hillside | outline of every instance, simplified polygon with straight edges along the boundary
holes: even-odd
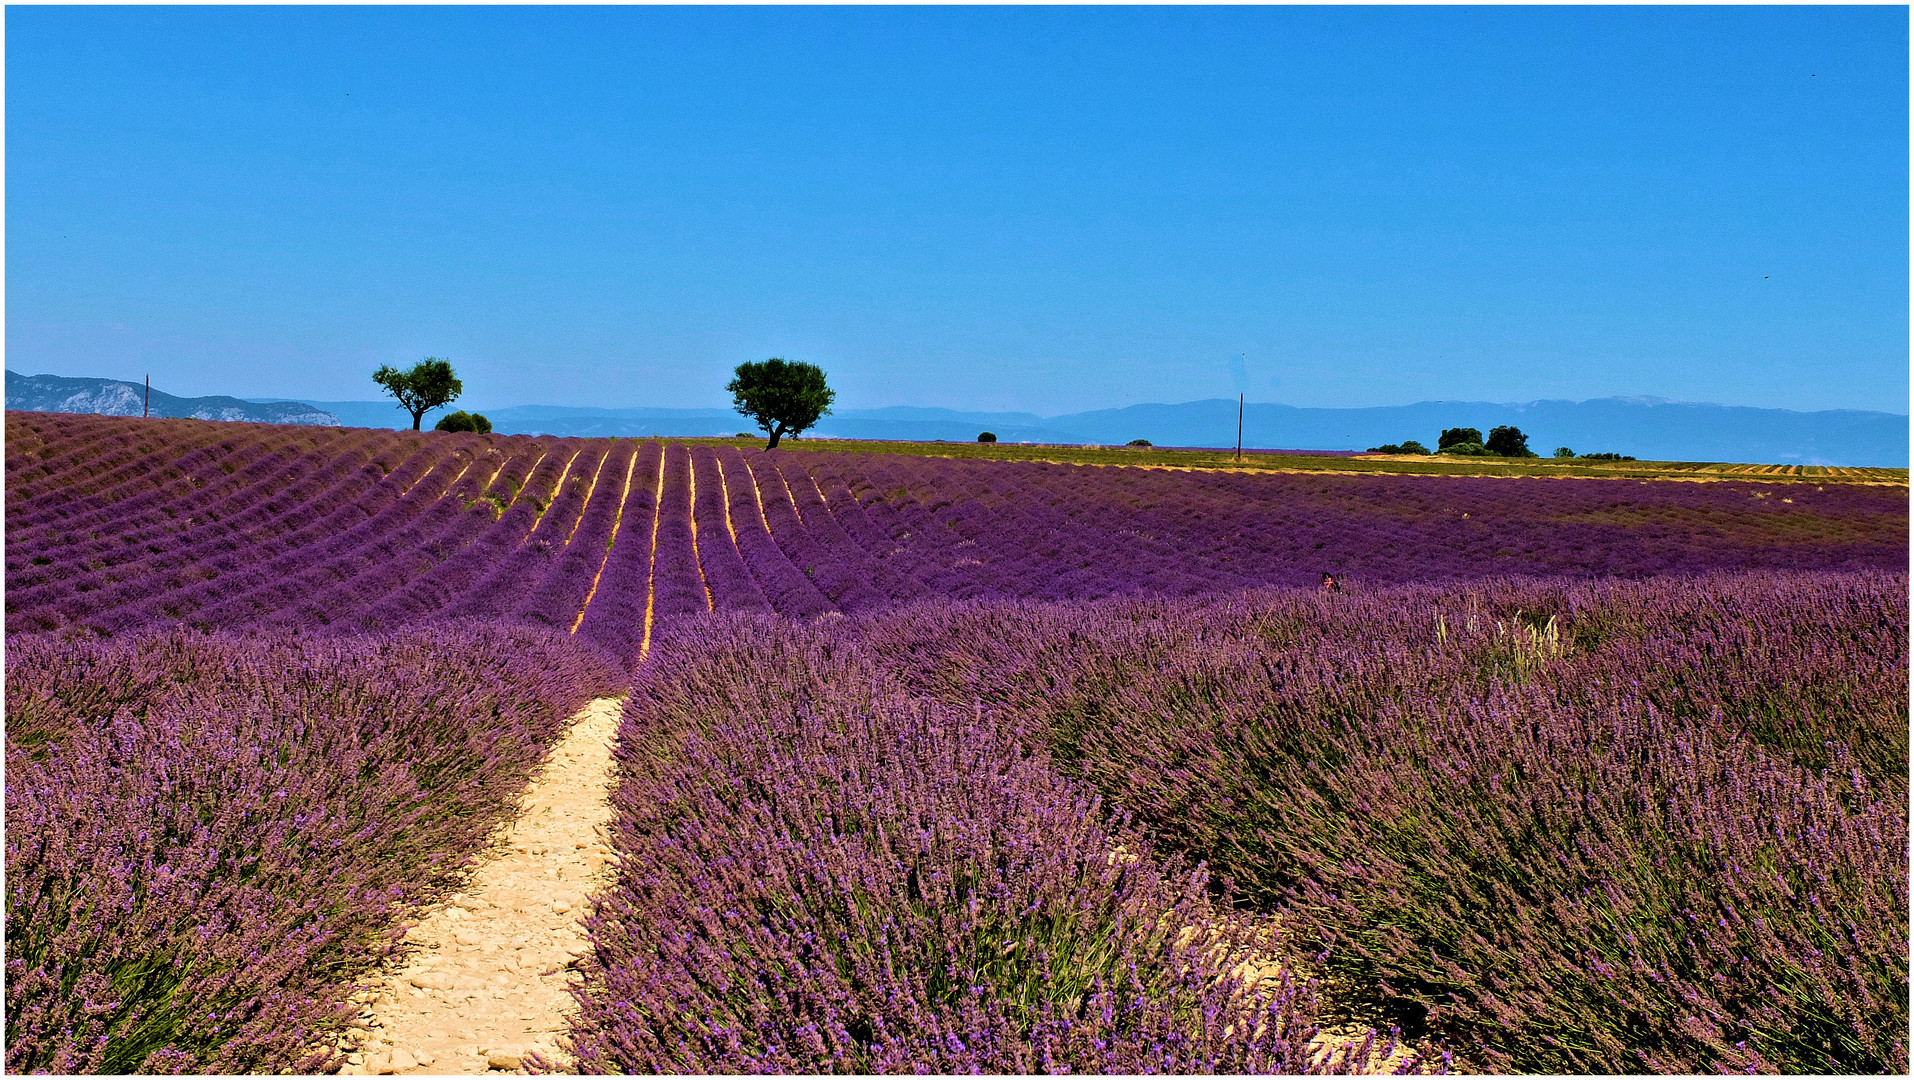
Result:
[[[1530,436],[1530,447],[1545,455],[1561,444],[1581,452],[1616,452],[1647,460],[1907,468],[1909,421],[1906,415],[1854,410],[1807,412],[1667,401],[1651,397],[1506,404],[1438,401],[1387,407],[1332,409],[1250,402],[1243,415],[1245,448],[1356,451],[1415,438],[1432,448],[1443,428],[1517,426]],[[1237,402],[1211,399],[1173,404],[1148,404],[1047,417],[1021,412],[974,412],[904,406],[870,409],[840,409],[807,434],[815,438],[968,442],[987,429],[1004,442],[1119,445],[1141,437],[1159,446],[1232,447],[1236,439]],[[595,408],[525,405],[483,410],[501,433],[599,437],[710,437],[749,429],[749,423],[729,409]],[[310,402],[304,404],[337,413],[348,424],[398,429],[409,427],[409,419],[388,401]]]
[[[147,391],[143,384],[101,378],[72,378],[50,375],[23,376],[9,369],[5,373],[6,410],[71,413],[140,417],[147,405]],[[150,413],[152,417],[336,426],[341,423],[339,416],[299,402],[251,402],[228,396],[178,397],[154,388],[150,395]]]

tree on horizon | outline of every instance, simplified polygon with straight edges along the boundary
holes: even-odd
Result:
[[[400,407],[412,413],[414,431],[420,430],[424,412],[447,405],[461,394],[463,387],[446,358],[428,357],[404,373],[389,365],[382,365],[372,376],[374,382],[396,398]]]
[[[768,437],[766,450],[775,449],[783,435],[796,436],[816,424],[820,417],[829,413],[835,394],[827,385],[825,373],[816,365],[775,358],[739,364],[725,389],[733,394],[735,410],[758,424]]]

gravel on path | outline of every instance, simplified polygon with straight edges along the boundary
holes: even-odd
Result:
[[[349,1041],[348,1075],[411,1074],[447,1075],[522,1071],[523,1057],[535,1051],[547,1061],[570,1062],[561,1037],[572,1005],[566,988],[579,977],[571,965],[589,949],[579,921],[587,910],[587,893],[608,879],[612,748],[623,702],[607,697],[583,708],[521,799],[519,816],[480,858],[467,888],[428,912],[406,939],[418,948],[407,963],[360,996],[365,1007]]]

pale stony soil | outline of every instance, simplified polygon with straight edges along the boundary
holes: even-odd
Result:
[[[620,714],[620,701],[600,698],[582,710],[520,802],[520,814],[478,861],[467,889],[427,913],[406,939],[419,951],[367,994],[345,1074],[478,1074],[489,1070],[520,1071],[524,1055],[536,1051],[548,1061],[569,1062],[561,1037],[572,1002],[565,988],[579,977],[570,964],[588,950],[581,924],[587,893],[607,877],[612,747]]]

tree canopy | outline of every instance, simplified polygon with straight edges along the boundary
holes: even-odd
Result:
[[[372,375],[373,381],[398,400],[399,406],[412,414],[414,431],[420,430],[424,412],[447,405],[462,393],[462,384],[445,358],[428,357],[405,372],[384,364]]]
[[[1438,441],[1438,453],[1453,446],[1471,444],[1482,444],[1483,438],[1479,429],[1463,427],[1444,429],[1440,434]]]
[[[1528,448],[1527,437],[1520,429],[1513,426],[1499,426],[1492,428],[1484,445],[1490,452],[1501,456],[1523,458],[1537,456]]]
[[[732,393],[736,410],[759,425],[768,437],[767,449],[775,449],[783,435],[795,436],[815,425],[820,417],[829,413],[835,394],[827,385],[825,373],[816,365],[773,357],[761,362],[747,362],[739,365],[725,389]]]

